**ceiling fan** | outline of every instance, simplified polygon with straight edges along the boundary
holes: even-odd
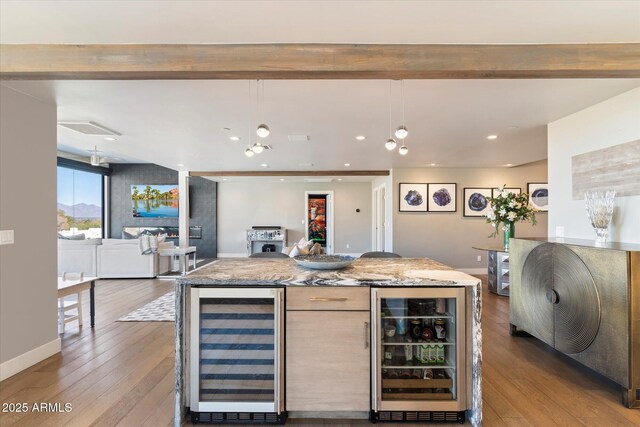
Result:
[[[107,157],[102,157],[98,154],[101,152],[97,150],[97,146],[94,146],[94,150],[90,150],[91,155],[90,158],[90,162],[92,166],[100,166],[107,163]]]

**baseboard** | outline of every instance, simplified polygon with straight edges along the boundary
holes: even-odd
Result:
[[[217,254],[217,258],[244,258],[248,257],[247,253],[245,252],[241,253],[219,253]]]
[[[24,370],[49,357],[61,351],[61,338],[56,338],[56,339],[16,357],[0,364],[0,382]]]
[[[485,275],[488,273],[486,267],[484,268],[459,268],[455,270],[457,270],[464,273],[472,275]]]

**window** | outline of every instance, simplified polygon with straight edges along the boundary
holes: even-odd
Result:
[[[82,233],[87,238],[101,238],[103,234],[103,175],[59,166],[57,170],[58,183],[57,190],[57,225],[58,233],[63,236],[68,236]]]

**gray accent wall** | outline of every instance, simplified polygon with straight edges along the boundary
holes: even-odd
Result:
[[[56,105],[45,103],[0,85],[0,230],[15,230],[15,244],[0,246],[0,364],[32,351],[31,357],[24,357],[25,363],[34,363],[59,351],[60,347],[57,331],[57,254],[56,219],[57,195],[56,146]]]
[[[149,184],[156,185],[178,185],[178,172],[174,170],[153,164],[112,164],[113,172],[111,176],[110,203],[111,222],[110,227],[110,238],[122,238],[122,226],[178,226],[178,218],[139,218],[133,217],[131,207],[131,185]],[[217,256],[217,183],[200,177],[190,177],[190,205],[191,211],[190,226],[202,226],[202,239],[190,239],[190,245],[197,247],[198,258],[212,258]]]
[[[502,246],[502,234],[495,238],[489,237],[493,230],[483,217],[463,217],[463,188],[468,187],[496,187],[504,185],[508,187],[519,187],[526,193],[528,182],[547,182],[547,161],[543,160],[517,167],[505,168],[444,168],[440,167],[418,168],[396,168],[392,170],[393,184],[393,251],[405,257],[426,257],[434,259],[452,267],[462,269],[486,269],[487,263],[486,252],[475,250],[471,246]],[[399,183],[457,183],[457,213],[435,213],[399,212]],[[534,226],[527,223],[516,223],[516,237],[546,237],[548,213],[537,213],[538,224]],[[477,256],[482,256],[481,261],[477,262]]]

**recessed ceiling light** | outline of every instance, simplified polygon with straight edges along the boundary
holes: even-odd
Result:
[[[180,163],[176,165],[179,167],[184,167],[184,164]]]
[[[498,136],[493,134],[492,135],[488,135],[487,138],[489,140],[494,140],[498,138]]]
[[[510,167],[514,165],[511,163],[506,164],[507,167]]]
[[[241,138],[237,136],[230,136],[229,139],[233,141],[239,141]]]
[[[338,178],[338,181],[342,181],[342,178]]]
[[[232,129],[228,127],[224,127],[223,129],[227,131],[230,131]]]
[[[429,166],[437,166],[437,164],[435,163],[430,163]]]
[[[355,137],[356,140],[361,141],[365,140],[366,138],[366,137],[362,135],[359,135]]]
[[[281,178],[280,181],[285,181],[285,179],[283,178]]]
[[[346,167],[349,167],[350,165],[350,163],[344,163],[345,168]]]
[[[261,166],[264,167],[268,167],[268,164],[264,163],[262,163]]]
[[[223,178],[222,181],[227,181],[227,178]]]
[[[104,139],[108,141],[116,141],[116,138],[112,137],[105,137]]]

